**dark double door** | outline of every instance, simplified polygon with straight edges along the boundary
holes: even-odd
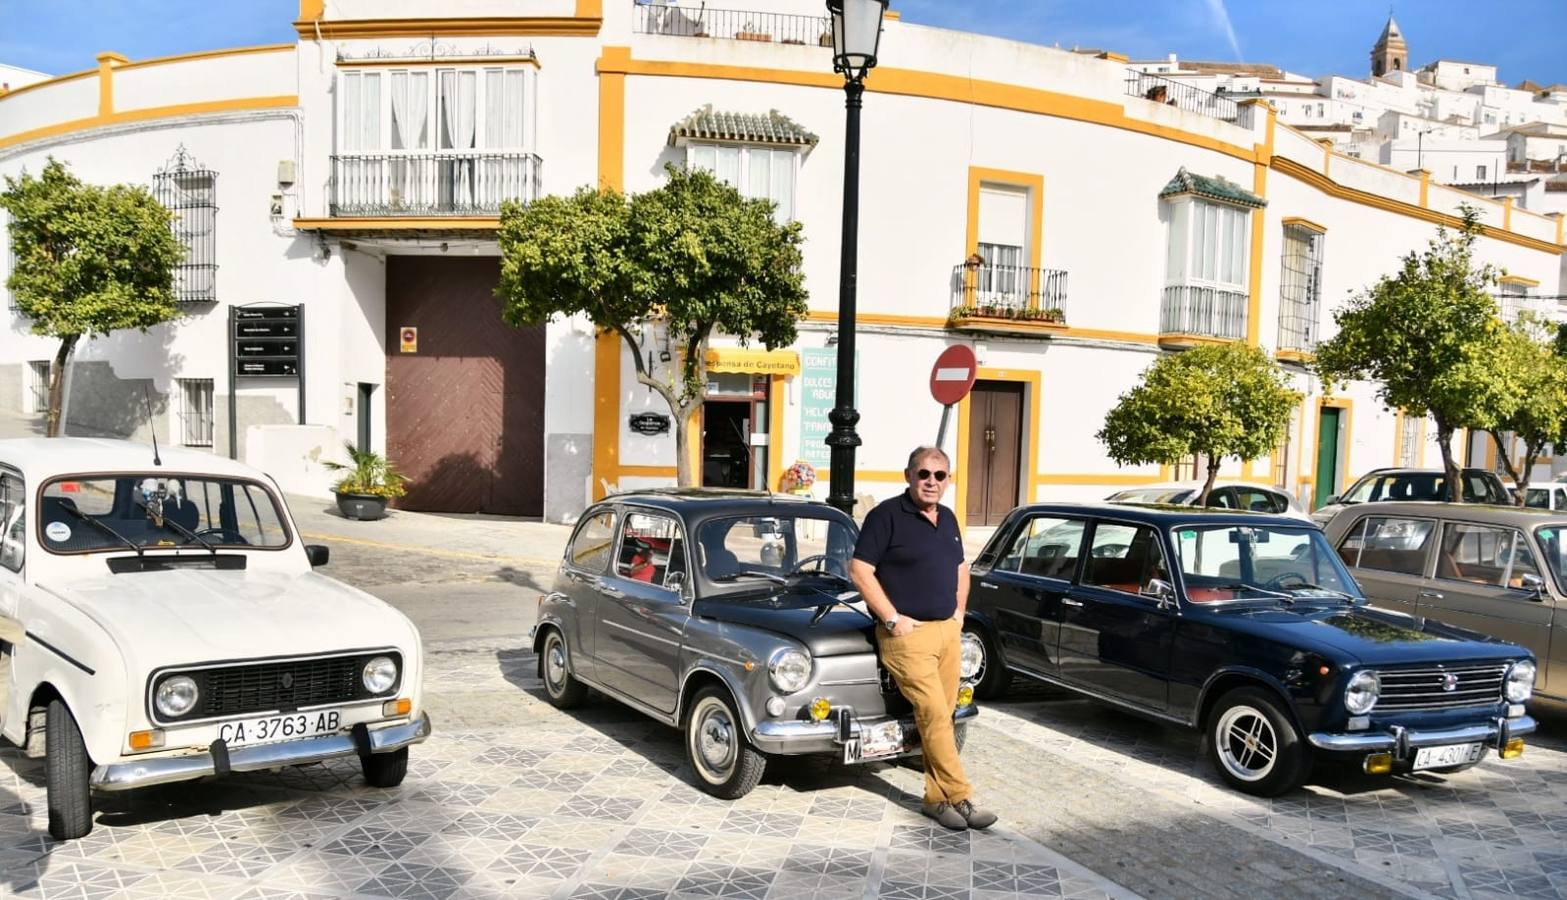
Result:
[[[542,515],[544,462],[545,338],[543,326],[518,328],[503,322],[494,292],[499,276],[499,258],[479,257],[452,259],[438,257],[390,256],[386,269],[387,439],[388,457],[410,480],[408,495],[397,505],[410,510],[528,516]],[[417,349],[403,353],[403,330],[415,329]]]
[[[1019,383],[980,381],[975,383],[969,399],[969,434],[966,469],[966,522],[972,526],[997,526],[1019,501],[1023,415],[1023,385]]]

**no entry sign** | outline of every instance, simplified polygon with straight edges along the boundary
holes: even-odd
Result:
[[[930,379],[930,387],[933,398],[943,406],[951,406],[961,401],[970,391],[977,377],[977,359],[971,348],[965,345],[954,345],[945,349],[936,360]]]

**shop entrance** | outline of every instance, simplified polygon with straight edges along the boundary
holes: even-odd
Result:
[[[769,379],[765,376],[728,373],[710,373],[702,409],[701,484],[706,487],[769,489],[767,482],[768,463]]]

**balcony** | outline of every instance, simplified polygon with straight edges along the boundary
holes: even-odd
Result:
[[[1160,344],[1174,346],[1191,345],[1212,340],[1240,340],[1245,338],[1247,329],[1248,295],[1243,292],[1197,285],[1172,285],[1164,288],[1160,314]]]
[[[331,216],[335,218],[372,217],[496,217],[503,201],[533,202],[540,194],[541,159],[532,153],[472,151],[441,151],[433,152],[353,154],[332,156]]]
[[[832,46],[830,22],[826,16],[815,16],[744,11],[639,4],[635,8],[633,33],[698,38],[711,38],[828,47]]]
[[[1252,128],[1252,105],[1243,105],[1226,95],[1209,92],[1177,80],[1130,69],[1125,76],[1124,93],[1128,96],[1137,97],[1185,111],[1232,123],[1247,129]]]
[[[969,262],[953,267],[951,279],[951,300],[947,327],[959,330],[1024,334],[1049,334],[1063,330],[1066,324],[1064,307],[1068,277],[1065,271],[1006,265]]]

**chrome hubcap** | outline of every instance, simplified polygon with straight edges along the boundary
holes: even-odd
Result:
[[[552,688],[558,688],[563,685],[566,674],[566,661],[564,652],[557,638],[551,642],[546,655],[546,672],[547,680]]]
[[[1266,777],[1274,767],[1278,752],[1277,736],[1270,722],[1260,711],[1248,706],[1237,706],[1227,711],[1220,719],[1215,729],[1215,739],[1220,762],[1229,773],[1240,780],[1254,782]]]
[[[697,712],[697,722],[692,736],[698,768],[706,771],[700,773],[711,782],[721,782],[727,778],[736,758],[736,744],[733,724],[726,710],[716,701],[709,701]]]

